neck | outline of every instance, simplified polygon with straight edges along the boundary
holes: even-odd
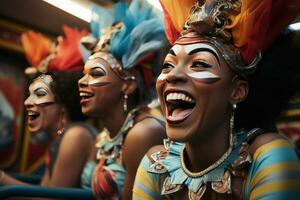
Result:
[[[185,152],[186,151],[185,157],[185,161],[186,165],[190,171],[195,172],[201,171],[207,168],[221,158],[225,152],[229,149],[230,129],[230,117],[226,117],[222,124],[215,128],[205,132],[205,135],[210,137],[193,140],[197,142],[190,142],[186,144]]]
[[[128,112],[124,112],[123,105],[118,105],[114,108],[110,108],[110,111],[105,115],[108,117],[103,117],[103,119],[102,119],[104,127],[106,127],[110,134],[111,139],[112,138],[116,136],[120,130],[127,116]]]

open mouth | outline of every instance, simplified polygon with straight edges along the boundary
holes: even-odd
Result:
[[[94,94],[87,92],[80,92],[80,96],[81,100],[80,102],[82,103],[90,100],[90,98],[94,96]]]
[[[28,111],[28,117],[29,121],[32,121],[38,118],[40,114],[38,112],[32,111]]]
[[[186,93],[180,92],[171,92],[166,94],[165,98],[166,106],[166,118],[169,123],[179,123],[185,120],[192,112],[192,111],[196,104],[194,98],[190,95]]]

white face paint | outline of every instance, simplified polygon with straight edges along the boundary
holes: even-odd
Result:
[[[28,98],[26,100],[27,103],[34,105],[39,105],[44,104],[55,103],[55,97],[53,93],[50,88],[50,80],[49,84],[41,78],[38,78],[34,80],[34,82],[30,85],[29,90],[30,94]]]
[[[216,62],[215,65],[217,65],[219,69],[210,69],[208,72],[207,70],[203,68],[204,69],[200,71],[196,71],[192,72],[186,74],[195,80],[196,78],[199,82],[208,83],[212,83],[219,80],[221,77],[217,74],[219,73],[213,73],[219,71],[220,67],[216,64],[220,64],[218,53],[216,49],[210,45],[205,43],[194,43],[196,44],[181,45],[177,44],[172,47],[171,50],[173,51],[171,54],[176,56],[180,54],[180,52],[184,52],[185,55],[191,55],[197,54],[203,52],[210,52],[212,59],[215,59]],[[168,73],[161,73],[157,79],[158,83],[159,82],[166,80],[167,74]]]
[[[208,71],[202,71],[198,72],[188,73],[188,76],[193,77],[191,78],[201,79],[220,78],[219,76],[215,74]]]
[[[177,45],[179,44],[174,45],[171,49],[173,50],[176,55],[178,55],[181,50],[183,49],[186,54],[190,54],[193,50],[198,49],[208,49],[213,52],[216,54],[214,55],[218,55],[218,53],[211,45],[204,43],[194,43],[196,44],[182,45]]]
[[[157,80],[162,81],[166,79],[166,74],[161,73],[158,77]]]
[[[88,83],[88,85],[93,86],[97,86],[98,87],[106,85],[110,83],[111,82],[104,82],[100,80],[96,80],[98,79],[94,80],[90,80]]]

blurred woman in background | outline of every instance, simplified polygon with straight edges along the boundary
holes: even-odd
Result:
[[[59,37],[58,43],[51,47],[52,43],[41,34],[30,31],[22,35],[22,43],[27,57],[29,61],[34,66],[25,70],[33,77],[29,87],[29,95],[24,103],[27,113],[28,130],[33,134],[37,134],[44,131],[47,135],[47,139],[45,157],[45,172],[40,184],[44,186],[67,187],[78,187],[83,167],[87,160],[94,141],[94,130],[89,126],[83,123],[84,118],[81,112],[77,82],[82,75],[80,71],[83,67],[83,64],[78,45],[81,37],[88,33],[67,27],[63,27],[65,37]],[[11,177],[3,172],[1,172],[0,185],[23,184],[27,184]]]
[[[105,128],[99,136],[96,146],[97,155],[92,155],[90,160],[87,164],[82,179],[83,187],[92,188],[94,195],[98,199],[130,199],[136,170],[141,159],[147,150],[153,145],[160,144],[164,135],[164,126],[160,120],[150,114],[147,105],[155,96],[154,84],[162,56],[159,52],[165,45],[165,40],[162,22],[151,7],[146,1],[135,0],[131,2],[130,6],[123,2],[115,4],[111,8],[93,7],[91,27],[94,38],[89,37],[83,38],[82,43],[92,51],[92,55],[88,59],[84,67],[84,75],[79,82],[82,110],[85,115],[96,117],[102,121]]]

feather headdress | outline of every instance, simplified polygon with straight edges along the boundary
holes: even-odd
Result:
[[[180,37],[186,33],[193,32],[202,37],[206,37],[218,47],[224,55],[224,58],[232,69],[242,75],[250,74],[254,71],[259,59],[260,52],[265,50],[276,38],[284,27],[288,25],[299,13],[300,9],[300,1],[296,0],[215,0],[210,1],[200,0],[189,0],[185,1],[173,0],[160,0],[165,16],[164,20],[165,24],[167,37],[172,45]]]
[[[67,26],[63,26],[64,36],[58,37],[57,41],[53,42],[49,39],[41,34],[33,31],[29,31],[22,34],[21,39],[22,45],[24,49],[28,62],[33,66],[24,71],[30,74],[38,71],[44,73],[48,71],[82,71],[83,67],[83,62],[79,47],[80,39],[89,33],[86,31],[80,31],[76,29]]]
[[[92,10],[91,31],[92,29],[93,38],[89,37],[89,36],[82,39],[82,44],[90,50],[91,50],[93,55],[89,58],[100,57],[108,61],[112,68],[120,78],[125,79],[132,78],[129,72],[133,69],[137,71],[136,79],[140,90],[148,89],[151,84],[152,86],[160,70],[159,66],[161,65],[159,58],[163,59],[158,53],[166,43],[162,19],[158,12],[145,0],[133,0],[129,5],[124,2],[115,3],[112,8],[102,7],[98,5],[93,5]]]

